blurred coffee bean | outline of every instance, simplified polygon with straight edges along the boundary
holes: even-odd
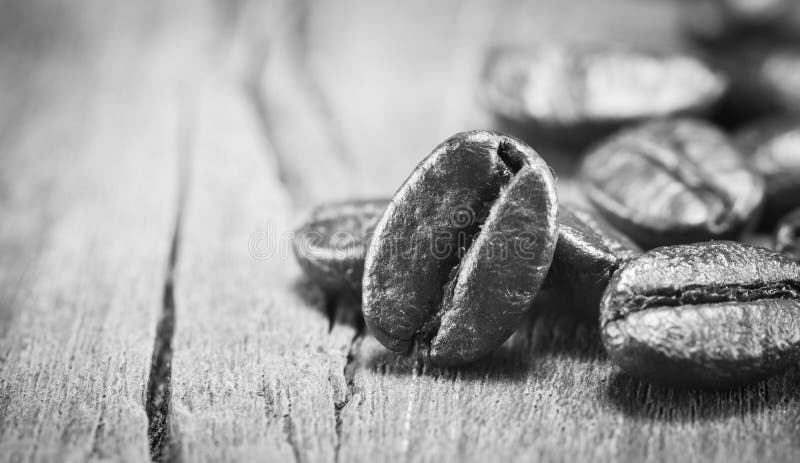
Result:
[[[313,210],[308,221],[295,232],[293,248],[297,261],[308,277],[327,291],[360,296],[365,252],[375,226],[389,202],[388,198],[387,199],[357,200],[323,204]]]
[[[560,311],[568,311],[582,319],[597,321],[601,296],[613,274],[626,262],[641,253],[640,248],[628,238],[594,213],[578,207],[561,204],[558,211],[559,237],[551,266],[535,304],[537,310],[553,307]]]
[[[790,37],[800,35],[800,3],[796,0],[682,0],[684,22],[688,31],[699,39],[709,41],[718,41],[732,39],[747,35],[758,36],[775,36]]]
[[[775,233],[774,244],[777,251],[800,263],[800,207],[779,220]]]
[[[717,241],[696,244],[660,247],[633,259],[612,278],[601,302],[601,331],[603,343],[611,359],[630,374],[654,383],[690,387],[729,387],[760,379],[785,369],[800,360],[800,264],[769,250],[727,241]]]
[[[612,224],[646,249],[661,245],[737,237],[748,225],[756,220],[764,197],[763,178],[748,167],[742,155],[735,150],[722,132],[706,122],[689,119],[675,119],[650,122],[618,133],[589,153],[584,161],[581,172],[587,197]]]
[[[481,95],[486,106],[497,116],[503,127],[524,138],[540,143],[563,144],[571,148],[579,148],[625,124],[661,116],[705,114],[718,100],[726,89],[726,79],[695,58],[683,55],[650,53],[616,46],[541,45],[526,49],[498,49],[489,55],[485,67]]]
[[[779,218],[791,210],[800,207],[800,119],[772,119],[756,123],[741,130],[735,138],[737,147],[745,155],[753,169],[762,174],[765,180],[765,204],[762,224],[770,230]]]
[[[531,306],[552,261],[557,239],[557,207],[555,181],[548,166],[533,149],[515,138],[493,132],[473,131],[457,134],[445,141],[421,162],[398,191],[378,223],[366,257],[363,284],[363,311],[367,326],[377,339],[389,349],[404,353],[416,342],[430,347],[430,359],[434,364],[450,366],[465,364],[491,353],[511,335]]]

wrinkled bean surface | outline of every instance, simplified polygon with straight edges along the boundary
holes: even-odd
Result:
[[[601,301],[601,327],[603,343],[611,359],[629,373],[655,383],[691,387],[727,387],[759,379],[779,371],[797,362],[800,349],[800,264],[769,250],[727,241],[710,242],[657,248],[634,259],[614,276]]]
[[[758,217],[764,196],[764,183],[762,177],[751,170],[740,153],[733,147],[723,133],[708,123],[690,119],[676,119],[650,122],[622,131],[589,153],[584,161],[581,172],[587,197],[610,222],[645,248],[663,245],[736,237]]]
[[[515,138],[491,132],[476,131],[457,134],[445,141],[420,163],[396,194],[378,224],[367,254],[363,283],[363,310],[367,326],[379,341],[392,350],[405,352],[416,342],[430,346],[430,359],[438,365],[458,365],[475,360],[495,350],[513,332],[522,316],[528,312],[551,263],[557,236],[557,203],[553,177],[549,168],[534,150]]]

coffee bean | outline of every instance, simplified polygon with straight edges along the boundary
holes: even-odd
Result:
[[[559,236],[552,264],[535,305],[539,310],[544,305],[563,311],[568,311],[573,315],[596,322],[598,316],[600,299],[611,277],[621,265],[641,253],[639,247],[628,238],[595,214],[579,207],[561,204],[558,212]]]
[[[692,0],[683,2],[683,14],[684,22],[688,31],[699,39],[712,41],[731,40],[743,36],[763,36],[784,37],[797,36],[800,25],[800,4],[795,0],[759,0],[755,1],[729,0]]]
[[[765,204],[762,224],[770,230],[781,216],[800,206],[800,119],[770,119],[753,124],[740,131],[736,136],[737,147],[747,158],[752,168],[761,174],[765,180]]]
[[[619,47],[541,45],[527,49],[499,49],[489,55],[484,72],[482,98],[487,106],[508,127],[521,132],[521,136],[535,136],[538,144],[542,136],[553,142],[565,142],[576,148],[609,133],[622,125],[655,117],[682,114],[704,114],[722,95],[726,87],[725,79],[698,60],[689,56],[651,53]]]
[[[308,221],[295,232],[293,247],[297,261],[308,277],[327,291],[335,293],[360,294],[365,252],[375,225],[390,201],[383,199],[360,200],[323,204],[313,210]]]
[[[399,190],[379,221],[366,258],[363,286],[363,310],[367,325],[376,338],[392,351],[408,351],[415,342],[430,346],[430,361],[440,365],[460,365],[477,359],[495,350],[513,332],[523,315],[528,312],[551,263],[557,236],[557,202],[553,176],[547,165],[533,149],[513,137],[485,131],[459,133],[444,142],[419,164]]]
[[[762,378],[786,368],[800,360],[800,264],[772,251],[733,242],[719,241],[657,248],[631,261],[614,276],[601,301],[601,329],[603,343],[611,359],[629,373],[654,383],[690,387],[729,387]]]
[[[792,212],[783,217],[778,223],[775,234],[775,249],[794,260],[800,262],[800,207]]]
[[[597,209],[615,226],[645,248],[666,244],[674,244],[735,237],[758,217],[764,194],[764,183],[761,177],[750,170],[741,154],[732,147],[723,133],[707,123],[689,119],[679,119],[650,122],[621,132],[591,152],[584,161],[582,168],[585,192]]]

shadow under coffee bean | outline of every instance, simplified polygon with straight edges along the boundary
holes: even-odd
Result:
[[[592,320],[596,324],[598,316],[600,299],[613,274],[626,262],[641,253],[641,249],[627,237],[593,213],[581,208],[562,204],[558,211],[559,236],[552,264],[535,303],[536,310],[546,310],[554,306],[563,311],[570,311],[579,318]]]
[[[662,245],[736,238],[757,219],[764,196],[764,183],[761,176],[751,171],[740,153],[732,147],[723,133],[706,122],[689,119],[676,119],[650,122],[618,133],[589,153],[584,161],[581,174],[586,195],[608,221],[646,249]]]
[[[634,259],[613,277],[601,301],[601,330],[603,343],[611,359],[629,373],[653,383],[676,386],[725,388],[760,379],[785,369],[800,360],[800,264],[769,250],[726,241],[718,241],[657,248]]]
[[[439,365],[460,365],[476,360],[494,351],[508,338],[528,311],[551,264],[557,236],[557,203],[554,179],[548,166],[533,149],[513,137],[485,131],[459,133],[445,141],[421,162],[399,190],[379,221],[366,258],[363,285],[363,309],[367,326],[376,338],[389,349],[400,352],[409,350],[414,343],[430,344],[430,360]]]

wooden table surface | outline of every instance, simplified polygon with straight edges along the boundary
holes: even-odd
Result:
[[[544,39],[631,41],[649,47],[672,49],[682,46],[675,3],[667,0],[561,1],[421,0],[117,1],[1,0],[0,17],[0,461],[299,461],[303,462],[396,461],[800,461],[800,372],[795,370],[754,386],[726,392],[695,392],[653,388],[622,373],[603,354],[596,328],[553,312],[528,321],[491,359],[461,370],[437,370],[419,359],[390,354],[362,329],[354,303],[329,299],[304,279],[290,252],[291,232],[315,203],[331,199],[390,196],[412,169],[436,144],[456,131],[493,126],[475,98],[475,85],[485,50],[498,44],[525,44]],[[538,148],[559,168],[561,197],[578,199],[563,153]]]

